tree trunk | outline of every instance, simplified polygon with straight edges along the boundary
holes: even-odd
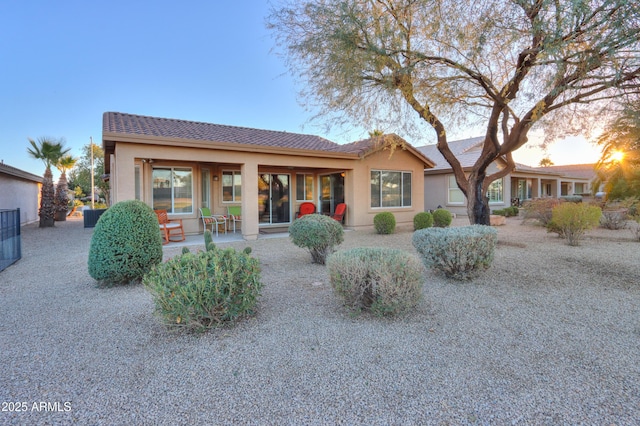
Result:
[[[41,196],[39,214],[40,220],[39,227],[54,227],[54,222],[55,209],[54,202],[54,188],[51,171],[49,167],[45,170],[41,192]]]
[[[475,179],[470,178],[468,195],[467,200],[467,209],[469,220],[471,224],[490,225],[490,215],[489,200],[485,193],[483,183],[484,185],[484,177],[476,177]]]

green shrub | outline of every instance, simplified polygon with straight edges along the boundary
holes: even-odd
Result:
[[[443,228],[447,227],[451,224],[452,220],[452,215],[447,209],[438,208],[433,212],[433,216],[434,226],[437,227]]]
[[[494,210],[492,213],[494,215],[498,215],[508,217],[513,217],[518,215],[519,213],[519,209],[515,206],[511,206],[503,209]]]
[[[378,234],[391,234],[395,232],[396,223],[395,216],[390,212],[382,212],[374,215],[374,228]]]
[[[416,231],[413,236],[413,245],[422,257],[423,262],[427,268],[432,268],[450,278],[461,280],[473,278],[483,270],[489,268],[493,260],[495,248],[497,241],[497,231],[492,227],[481,225],[472,225],[463,227],[451,228],[430,228]]]
[[[306,248],[310,251],[313,263],[325,264],[326,257],[334,251],[336,246],[342,243],[344,238],[344,231],[340,223],[333,219],[327,216],[316,214],[310,214],[302,217],[296,220],[290,225],[289,230],[290,238],[295,245],[302,248]]]
[[[420,229],[429,228],[433,226],[433,215],[429,212],[420,212],[414,216],[413,220],[414,226],[414,231]]]
[[[244,252],[238,252],[231,248],[221,249],[210,243],[205,251],[194,253],[185,253],[155,267],[144,276],[143,283],[153,296],[157,312],[163,319],[167,325],[185,328],[190,331],[203,331],[253,313],[261,290],[259,261]]]
[[[152,209],[141,201],[131,200],[117,203],[105,211],[99,219],[94,229],[89,250],[88,267],[90,276],[99,281],[106,284],[125,283],[139,280],[155,265],[162,261],[162,241],[156,216]]]
[[[335,253],[328,258],[327,263],[331,284],[335,292],[350,309],[361,310],[368,310],[378,315],[393,315],[403,313],[416,305],[420,301],[424,268],[416,257],[402,250],[386,248],[356,248]]]
[[[561,196],[560,199],[567,202],[577,203],[581,203],[582,201],[583,200],[581,195],[567,195],[565,196]]]
[[[562,232],[559,234],[566,239],[569,245],[574,246],[578,245],[584,233],[588,230],[598,226],[602,212],[599,207],[581,203],[564,202],[553,208],[552,217],[552,225]]]
[[[538,199],[525,201],[523,207],[525,210],[524,220],[533,219],[538,220],[543,226],[547,226],[552,218],[552,212],[553,208],[560,204],[559,200],[552,198],[542,198]]]

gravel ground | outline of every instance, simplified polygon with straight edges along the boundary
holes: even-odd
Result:
[[[319,424],[374,425],[447,424],[592,424],[637,425],[640,418],[640,245],[629,230],[594,230],[579,247],[571,247],[543,229],[512,218],[499,230],[499,242],[493,267],[475,281],[458,283],[427,272],[422,302],[414,312],[401,318],[385,319],[347,313],[332,293],[324,266],[310,264],[310,255],[285,238],[228,244],[240,249],[249,244],[262,263],[264,288],[257,315],[230,327],[195,336],[167,330],[155,315],[151,297],[141,285],[99,288],[87,273],[87,255],[92,232],[75,219],[46,230],[32,225],[23,228],[23,259],[0,274],[0,397],[2,404],[0,424],[165,425],[190,424]],[[368,231],[347,232],[341,248],[364,246],[400,247],[414,253],[409,230],[384,237]],[[180,253],[178,248],[165,248],[165,258]]]

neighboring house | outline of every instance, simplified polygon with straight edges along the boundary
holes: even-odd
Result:
[[[592,186],[597,175],[595,167],[595,164],[574,164],[572,165],[566,165],[539,167],[535,168],[537,170],[551,173],[555,173],[561,176],[560,185],[560,195],[579,195],[588,196],[592,195]]]
[[[41,177],[5,164],[0,162],[0,210],[8,209],[13,210],[20,207],[20,221],[21,225],[39,221],[38,213],[40,200],[40,194],[43,178]]]
[[[181,218],[186,232],[193,234],[203,232],[198,213],[199,207],[209,207],[214,214],[226,214],[228,206],[241,206],[242,214],[241,228],[244,239],[256,239],[261,228],[286,226],[291,223],[300,204],[309,201],[314,203],[320,213],[331,214],[339,203],[346,203],[345,226],[351,228],[372,227],[374,215],[381,211],[393,211],[398,224],[411,223],[415,214],[424,210],[424,170],[433,166],[433,162],[398,136],[392,135],[341,145],[317,136],[143,116],[112,112],[103,115],[103,147],[105,155],[105,171],[110,177],[112,203],[137,198],[156,209],[167,209],[172,218]],[[392,149],[400,143],[404,148]]]
[[[550,197],[587,193],[590,191],[590,185],[595,173],[592,168],[591,175],[584,174],[584,169],[589,167],[583,165],[580,173],[575,169],[569,168],[578,166],[530,167],[516,163],[516,168],[508,175],[491,183],[488,193],[489,203],[491,210],[504,208],[533,198]],[[425,170],[425,185],[424,206],[425,210],[431,210],[441,206],[458,215],[467,216],[465,196],[458,187],[451,167],[438,150],[435,144],[416,148],[427,157],[435,162],[437,166]],[[477,137],[462,140],[449,142],[450,149],[460,162],[465,171],[470,171],[481,153],[484,137]],[[497,159],[489,168],[487,173],[492,174],[506,166],[506,159]]]

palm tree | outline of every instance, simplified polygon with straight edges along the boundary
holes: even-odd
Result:
[[[56,189],[54,205],[56,213],[55,220],[60,221],[65,221],[67,216],[69,200],[67,179],[66,175],[66,171],[72,168],[76,164],[77,159],[70,155],[64,155],[59,158],[56,166],[61,173]]]
[[[29,139],[31,147],[26,150],[33,158],[42,160],[46,167],[41,192],[41,196],[39,213],[40,219],[40,227],[50,227],[54,226],[55,209],[55,195],[51,170],[51,166],[57,164],[61,157],[68,153],[69,149],[63,149],[63,142],[53,140],[52,138],[42,137],[36,141]]]
[[[554,162],[549,158],[551,157],[546,156],[541,159],[539,163],[539,167],[546,167],[553,166],[554,164]]]

